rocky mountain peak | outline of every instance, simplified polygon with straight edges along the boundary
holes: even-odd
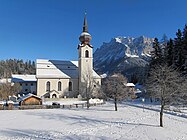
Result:
[[[110,42],[107,43],[103,43],[103,45],[95,51],[94,56],[94,61],[95,69],[100,73],[109,73],[119,71],[127,71],[133,67],[143,67],[148,64],[148,60],[150,59],[151,53],[153,49],[152,45],[154,40],[155,39],[142,36],[136,38],[132,37],[125,37],[117,36],[119,37],[112,38]]]

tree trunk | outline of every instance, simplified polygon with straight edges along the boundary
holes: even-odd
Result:
[[[161,105],[160,118],[160,127],[163,127],[163,115],[164,105]]]
[[[87,98],[87,108],[88,110],[90,106],[89,103],[89,98]]]
[[[87,108],[88,110],[90,106],[89,103],[89,99],[88,90],[86,86],[86,96],[87,104]]]
[[[117,100],[116,96],[114,100],[115,106],[115,111],[117,111]]]

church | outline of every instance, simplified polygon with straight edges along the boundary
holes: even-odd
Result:
[[[93,96],[98,93],[101,85],[101,78],[93,69],[93,48],[90,42],[92,38],[90,34],[88,32],[88,26],[86,16],[85,14],[83,26],[83,30],[79,38],[80,42],[80,43],[77,48],[78,50],[78,61],[71,61],[55,60],[37,59],[36,62],[36,79],[37,83],[36,88],[36,94],[41,97],[50,98],[77,98],[80,94],[83,98],[89,92],[93,94]]]

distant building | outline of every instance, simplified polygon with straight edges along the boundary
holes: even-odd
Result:
[[[128,87],[129,91],[129,93],[133,93],[134,94],[135,89],[135,85],[132,83],[127,83],[126,86]]]
[[[135,99],[136,98],[135,93],[135,85],[132,83],[127,83],[126,85],[128,88],[128,93],[131,99]]]
[[[4,103],[5,105],[4,101],[0,101],[0,110],[3,110],[4,108]]]
[[[12,80],[10,80],[14,83],[19,83],[21,88],[21,92],[22,94],[26,94],[31,93],[36,95],[37,91],[36,93],[37,87],[36,88],[37,84],[36,75],[26,75],[28,74],[24,75],[20,75],[14,74],[12,76]]]

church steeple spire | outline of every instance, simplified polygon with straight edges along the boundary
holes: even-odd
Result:
[[[88,34],[88,26],[86,17],[86,13],[85,11],[84,21],[83,28],[83,32],[87,32]]]
[[[78,45],[79,63],[78,61],[79,77],[79,93],[81,93],[84,98],[86,94],[85,87],[86,88],[89,88],[87,87],[88,85],[91,86],[88,84],[85,86],[85,83],[87,83],[89,82],[90,80],[92,84],[93,78],[93,48],[90,42],[92,38],[90,34],[89,35],[88,30],[87,17],[85,12],[83,24],[83,28],[80,29],[83,29],[81,34],[79,38],[80,42],[82,42]]]
[[[90,40],[91,42],[92,37],[91,36],[88,32],[88,26],[87,22],[86,13],[85,13],[83,27],[83,31],[80,36],[79,39],[82,44],[89,44]]]

